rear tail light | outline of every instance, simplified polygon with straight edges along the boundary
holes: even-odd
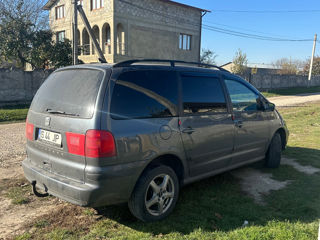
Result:
[[[66,133],[67,143],[69,153],[77,155],[84,156],[85,152],[84,149],[85,139],[85,135],[73,133],[68,132]]]
[[[93,130],[88,130],[86,134],[85,149],[85,153],[87,157],[95,158],[102,157],[112,157],[116,155],[116,151],[115,144],[113,136],[110,132],[105,131]]]
[[[26,122],[26,138],[31,141],[33,140],[34,125],[28,122],[28,119]]]
[[[94,130],[88,130],[86,135],[79,134],[73,133],[66,133],[68,149],[69,153],[77,155],[89,157],[91,158],[110,157],[116,156],[116,150],[114,138],[112,134],[108,131]]]

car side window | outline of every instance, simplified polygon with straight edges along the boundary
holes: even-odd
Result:
[[[224,93],[221,85],[219,79],[214,77],[192,76],[182,76],[182,90],[183,110],[185,115],[200,114],[218,113],[227,112],[227,106]]]
[[[113,119],[151,118],[172,117],[178,115],[178,85],[176,75],[176,73],[171,71],[160,71],[141,70],[139,71],[131,71],[121,74],[115,84],[111,101],[110,112]]]
[[[243,84],[237,81],[233,80],[225,79],[225,83],[227,88],[230,95],[230,96],[234,111],[255,111],[259,110],[258,101],[259,103],[259,95],[254,92],[246,86]]]

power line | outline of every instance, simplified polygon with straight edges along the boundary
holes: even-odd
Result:
[[[315,41],[312,39],[297,39],[281,38],[270,36],[266,36],[236,31],[226,29],[208,25],[204,24],[203,23],[203,28],[207,30],[221,33],[234,36],[245,38],[260,40],[267,41],[289,42],[304,42]],[[165,14],[161,12],[151,9],[129,2],[125,0],[119,0],[119,1],[137,8],[141,10],[142,9],[153,13],[166,18],[170,18],[176,20],[177,20],[177,17]],[[179,18],[183,19],[185,24],[191,25],[195,26],[200,27],[200,24],[196,24],[189,21],[187,23],[187,19]]]
[[[272,13],[270,14],[288,13],[319,13],[320,11],[319,9],[313,10],[232,10],[222,9],[218,10],[218,9],[216,10],[212,10],[212,12],[217,13],[221,12],[222,13],[245,13],[262,14],[267,14]]]
[[[289,42],[309,42],[314,40],[312,39],[295,39],[279,38],[270,36],[266,36],[254,34],[246,33],[237,31],[229,30],[228,29],[211,26],[204,24],[203,23],[203,28],[207,30],[213,31],[230,35],[246,38],[249,38],[259,40],[270,41]]]
[[[229,28],[238,30],[242,30],[250,32],[263,34],[272,35],[276,37],[283,38],[293,38],[292,36],[278,35],[271,33],[259,31],[247,29],[248,28],[237,27],[229,25],[219,23],[215,22],[211,22],[211,21],[204,20],[203,22],[208,24],[222,26]]]

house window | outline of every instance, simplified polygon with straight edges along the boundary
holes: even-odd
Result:
[[[56,36],[57,38],[57,42],[64,42],[65,38],[65,31],[59,31],[61,32],[57,32]]]
[[[55,8],[56,12],[55,10],[56,16],[56,20],[61,19],[65,17],[65,14],[64,5],[62,5]]]
[[[104,0],[91,0],[91,10],[99,9],[104,7]]]
[[[185,34],[180,34],[179,41],[179,49],[184,50],[191,50],[191,37],[193,36]]]

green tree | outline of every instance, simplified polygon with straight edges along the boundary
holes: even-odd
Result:
[[[15,19],[9,17],[1,20],[0,29],[0,54],[5,60],[10,61],[19,60],[19,66],[24,67],[26,63],[30,61],[29,55],[32,48],[32,37],[33,39],[32,23],[22,16],[21,18]]]
[[[55,43],[52,49],[53,52],[50,60],[52,65],[56,68],[64,67],[65,66],[72,65],[72,48],[71,41],[67,39],[66,38],[64,42],[59,42]],[[80,64],[83,63],[80,59],[79,62]]]
[[[57,42],[53,41],[53,33],[48,30],[42,30],[35,32],[34,37],[32,43],[33,47],[31,53],[30,64],[35,68],[47,68],[54,65],[54,68],[57,68],[70,65],[72,64],[72,49],[71,42],[67,39],[62,42]]]
[[[210,65],[216,64],[215,60],[217,56],[212,50],[208,49],[202,49],[200,57],[200,62],[206,64],[212,64]]]
[[[247,55],[244,53],[243,53],[241,49],[237,49],[239,50],[237,51],[234,58],[233,59],[233,65],[231,69],[232,72],[236,74],[244,74],[247,70],[247,66],[248,62]]]
[[[43,14],[41,7],[44,1],[32,0],[0,0],[0,59],[3,61],[16,63],[16,67],[24,68],[28,62],[34,68],[44,68],[49,66],[58,67],[66,66],[71,64],[72,50],[70,41],[59,42],[55,43],[53,40],[53,33],[49,30],[47,30],[47,19]]]

